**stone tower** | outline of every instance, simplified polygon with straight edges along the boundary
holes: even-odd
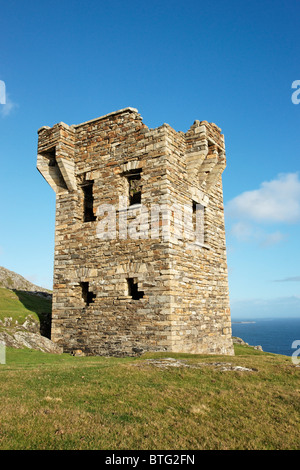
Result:
[[[162,351],[213,354],[233,354],[229,300],[222,185],[222,173],[226,164],[224,138],[216,124],[196,120],[186,133],[176,131],[166,124],[152,130],[147,127],[136,109],[126,108],[78,125],[69,126],[61,122],[50,128],[45,126],[39,129],[37,168],[56,193],[55,253],[52,322],[51,338],[69,352],[79,349],[92,355],[136,355],[146,351]]]

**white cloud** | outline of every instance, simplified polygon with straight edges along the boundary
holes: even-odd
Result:
[[[259,189],[244,192],[233,199],[227,204],[225,210],[228,217],[257,222],[278,223],[294,223],[300,221],[300,182],[298,173],[288,173],[286,174],[279,174],[277,178],[271,181],[262,183]]]
[[[238,241],[243,242],[249,242],[254,241],[258,243],[262,247],[269,247],[274,245],[280,242],[286,238],[286,235],[278,231],[268,233],[255,225],[243,221],[239,221],[231,225],[230,232]]]
[[[0,113],[2,117],[5,117],[11,114],[12,112],[18,105],[11,100],[8,94],[6,94],[6,103],[2,105],[0,105]]]
[[[230,233],[240,242],[254,242],[258,243],[260,247],[266,248],[277,244],[287,238],[287,235],[276,229],[272,230],[272,224],[290,224],[300,222],[300,182],[298,173],[288,173],[284,174],[279,174],[277,178],[261,184],[259,189],[244,192],[227,203],[225,210],[227,221],[231,222]]]
[[[269,247],[279,243],[280,242],[286,238],[286,235],[278,231],[272,233],[266,234],[263,236],[261,241],[260,244],[263,247]]]
[[[253,237],[253,227],[250,225],[242,221],[236,223],[234,223],[231,228],[231,232],[235,237],[241,241],[247,241],[248,239]]]

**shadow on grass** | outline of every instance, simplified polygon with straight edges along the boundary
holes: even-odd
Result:
[[[14,289],[13,291],[17,296],[19,300],[23,305],[26,309],[36,314],[39,320],[40,324],[40,331],[41,335],[50,338],[51,336],[51,320],[52,304],[52,300],[51,295],[43,292],[35,292],[23,291]]]

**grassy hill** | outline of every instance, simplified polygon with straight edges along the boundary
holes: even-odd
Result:
[[[148,354],[138,358],[78,357],[63,354],[55,355],[29,350],[7,349],[7,363],[0,366],[1,381],[0,420],[0,449],[66,449],[145,450],[248,449],[298,449],[300,437],[299,418],[300,369],[292,363],[291,358],[262,352],[242,345],[235,345],[236,356],[208,356],[180,354]]]
[[[41,324],[46,330],[49,325],[49,321],[51,312],[51,299],[34,293],[16,290],[12,290],[4,288],[0,288],[0,330],[4,328],[3,324],[6,318],[10,318],[12,326],[16,325],[16,321],[19,324],[23,324],[29,314],[36,322]]]

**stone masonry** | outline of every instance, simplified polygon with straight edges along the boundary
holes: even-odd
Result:
[[[228,284],[223,204],[222,173],[226,164],[224,138],[216,124],[196,120],[186,133],[174,131],[167,123],[153,130],[147,127],[136,109],[126,108],[78,125],[70,125],[60,122],[51,128],[44,126],[39,129],[37,168],[56,193],[55,254],[51,339],[69,353],[79,349],[90,355],[134,356],[147,351],[159,351],[212,354],[233,354]]]

